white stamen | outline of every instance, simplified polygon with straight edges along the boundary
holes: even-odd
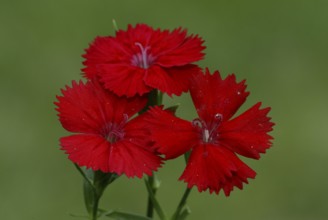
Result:
[[[148,59],[147,50],[151,47],[148,47],[144,48],[142,44],[138,42],[136,42],[135,45],[136,45],[140,48],[141,52],[142,66],[145,70],[146,69],[149,67],[148,61]]]
[[[208,142],[210,137],[210,134],[208,129],[204,129],[204,134],[203,132],[204,137],[203,135],[204,140],[202,141],[207,142]]]

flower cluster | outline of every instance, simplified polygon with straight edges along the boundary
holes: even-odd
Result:
[[[185,182],[189,188],[196,186],[198,190],[218,193],[222,189],[227,197],[235,186],[241,189],[249,178],[254,178],[256,173],[240,159],[238,155],[250,158],[257,159],[271,146],[272,137],[268,134],[274,125],[267,115],[271,108],[262,108],[259,102],[241,114],[234,116],[249,94],[246,90],[245,80],[238,83],[234,74],[222,78],[218,70],[211,74],[207,68],[203,70],[194,63],[204,58],[204,41],[198,35],[188,35],[186,30],[179,28],[172,31],[166,30],[154,29],[144,24],[138,24],[134,26],[129,25],[127,30],[118,30],[115,36],[97,37],[86,50],[83,72],[86,81],[74,82],[63,90],[56,103],[59,119],[63,127],[74,134],[60,139],[61,148],[68,154],[69,159],[78,165],[107,173],[124,174],[128,177],[141,177],[145,174],[150,175],[161,167],[165,160],[173,159],[185,154],[190,156],[180,179]],[[190,92],[198,117],[191,121],[176,117],[175,112],[160,105],[152,105],[149,97],[154,91],[166,94],[179,96],[184,92]]]

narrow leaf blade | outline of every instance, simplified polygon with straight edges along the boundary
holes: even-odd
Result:
[[[136,214],[132,213],[129,213],[117,211],[112,211],[104,215],[111,218],[112,218],[116,220],[151,220],[151,218],[150,218]]]

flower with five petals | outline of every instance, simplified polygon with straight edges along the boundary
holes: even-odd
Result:
[[[197,111],[199,117],[190,122],[174,116],[171,112],[163,110],[160,106],[150,109],[147,119],[150,125],[152,138],[159,153],[164,154],[167,159],[175,158],[190,151],[190,156],[188,160],[187,165],[180,179],[187,183],[189,188],[196,186],[200,192],[208,190],[217,193],[222,189],[227,197],[236,185],[239,189],[243,189],[243,183],[248,183],[248,178],[253,178],[257,175],[252,169],[239,159],[238,154],[249,158],[260,159],[260,153],[265,153],[266,149],[270,148],[272,137],[267,133],[271,131],[274,124],[267,115],[271,108],[260,108],[261,103],[258,103],[237,117],[233,117],[236,112],[245,101],[249,93],[245,91],[246,88],[245,81],[237,83],[234,75],[230,75],[223,80],[217,70],[212,76],[207,69],[205,74],[199,74],[193,78],[190,90],[192,99]]]
[[[60,139],[60,143],[64,151],[69,155],[69,159],[80,166],[85,166],[94,170],[100,170],[105,173],[108,172],[115,173],[119,175],[124,174],[128,177],[142,177],[143,174],[152,175],[152,171],[156,171],[161,166],[161,158],[154,151],[152,147],[152,143],[149,139],[149,131],[145,128],[144,115],[131,118],[138,112],[143,109],[147,102],[147,98],[137,96],[132,98],[118,97],[114,94],[102,88],[97,81],[89,81],[86,83],[73,81],[72,86],[62,90],[62,96],[57,96],[58,102],[56,102],[59,119],[63,127],[74,134]]]
[[[203,41],[199,36],[187,35],[187,31],[179,28],[172,31],[156,29],[156,30],[144,24],[138,24],[134,27],[129,25],[126,31],[122,30],[118,30],[115,36],[97,37],[83,55],[85,68],[83,70],[84,76],[90,79],[97,77],[103,84],[105,88],[113,92],[119,96],[125,96],[130,97],[147,93],[153,89],[157,89],[169,95],[178,95],[189,90],[189,80],[192,75],[200,71],[200,67],[191,63],[201,60],[204,55],[201,51],[206,47],[202,46]]]

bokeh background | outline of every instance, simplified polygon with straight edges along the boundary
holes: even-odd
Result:
[[[305,1],[301,0],[238,0],[181,0],[177,1],[139,0],[57,0],[53,1],[35,0],[24,1],[14,0],[0,0],[0,129],[0,218],[8,220],[34,220],[38,219],[57,220],[73,219],[70,214],[85,214],[80,176],[64,153],[59,150],[58,138],[67,134],[58,122],[53,102],[60,89],[73,80],[81,80],[82,53],[95,36],[113,34],[112,19],[116,19],[120,28],[125,29],[127,24],[146,23],[155,27],[172,29],[181,26],[188,29],[189,33],[199,34],[206,42],[206,59],[199,64],[212,70],[219,69],[224,76],[235,72],[239,80],[247,79],[248,89],[251,93],[243,109],[247,108],[259,101],[272,108],[271,116],[276,124],[274,132],[274,146],[258,161],[245,160],[259,175],[241,190],[235,189],[228,199],[223,194],[214,195],[193,191],[188,201],[192,213],[189,220],[207,219],[298,220],[328,220],[328,115],[328,69],[328,0]],[[122,177],[107,190],[101,202],[101,208],[116,209],[144,214],[146,207],[146,191],[142,180]],[[185,185],[177,180],[184,167],[182,158],[168,163],[159,173],[163,183],[158,195],[165,211],[172,214],[182,194]],[[185,96],[172,99],[165,99],[165,104],[182,103],[177,115],[190,119],[196,116],[189,97]]]

